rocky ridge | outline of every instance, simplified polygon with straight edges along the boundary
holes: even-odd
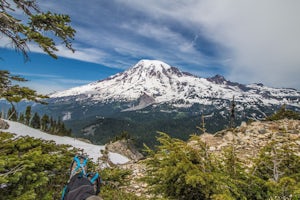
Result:
[[[273,121],[256,121],[249,123],[244,122],[239,126],[234,129],[228,129],[220,131],[214,134],[205,133],[199,136],[209,147],[209,150],[219,156],[222,149],[234,144],[237,153],[239,158],[243,161],[248,162],[247,164],[251,165],[251,159],[256,157],[261,149],[268,144],[273,141],[279,141],[280,143],[291,142],[295,143],[300,155],[300,120],[291,120],[283,119],[285,120]],[[138,181],[139,178],[143,177],[146,171],[146,167],[140,162],[133,162],[125,164],[120,166],[121,168],[126,169],[132,170],[132,174],[129,178],[130,183],[125,187],[123,189],[129,192],[134,193],[139,196],[142,195],[146,195],[147,185],[144,183]],[[189,141],[188,144],[193,146],[193,147],[197,148],[197,141]]]
[[[127,140],[123,139],[115,142],[112,142],[108,144],[106,144],[106,149],[111,152],[118,153],[125,156],[126,157],[133,161],[137,161],[143,158],[144,157],[135,147],[131,140]]]
[[[237,154],[239,159],[249,162],[250,159],[256,157],[261,149],[269,143],[273,141],[277,141],[281,143],[290,142],[295,143],[298,148],[300,153],[300,120],[291,120],[283,119],[285,120],[273,121],[255,121],[248,124],[244,122],[238,127],[234,129],[230,130],[223,130],[216,133],[214,135],[206,133],[200,136],[203,141],[208,144],[210,151],[218,154],[222,149],[232,145],[234,145]],[[194,141],[190,141],[190,145],[193,145]]]

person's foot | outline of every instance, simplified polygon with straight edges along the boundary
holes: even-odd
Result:
[[[81,173],[84,175],[86,175],[87,171],[87,157],[86,157],[82,155],[76,155],[74,158],[74,159],[70,167],[70,178],[76,174]]]

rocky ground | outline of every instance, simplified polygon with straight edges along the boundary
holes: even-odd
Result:
[[[237,153],[240,159],[244,160],[248,160],[255,157],[261,149],[263,147],[267,144],[272,141],[279,141],[283,143],[287,141],[291,141],[297,144],[300,151],[300,120],[280,120],[278,121],[256,121],[248,124],[244,122],[238,127],[234,129],[230,130],[225,130],[218,132],[214,135],[210,134],[201,134],[201,139],[209,145],[211,151],[217,153],[221,151],[221,149],[230,145],[234,144]],[[190,142],[192,145],[193,141]]]
[[[0,119],[0,129],[8,129],[9,127],[8,122],[7,124],[4,120]]]
[[[137,161],[143,158],[144,157],[135,147],[131,140],[122,139],[115,142],[112,142],[108,144],[106,144],[106,148],[108,151],[121,154],[125,156],[133,161]]]
[[[300,154],[300,120],[286,120],[272,121],[255,121],[248,124],[244,122],[239,126],[237,128],[220,131],[214,134],[205,133],[199,136],[201,140],[207,143],[209,147],[209,150],[217,154],[222,151],[221,149],[233,144],[235,145],[236,151],[240,159],[245,161],[249,161],[249,158],[253,158],[257,155],[261,148],[270,142],[275,140],[283,142],[288,141],[294,142],[299,149]],[[119,166],[124,169],[128,169],[132,170],[132,174],[129,178],[130,182],[124,189],[129,192],[137,194],[138,196],[146,194],[147,185],[137,180],[144,175],[146,170],[144,165],[139,161],[135,161]],[[196,145],[196,141],[189,141],[189,145]]]

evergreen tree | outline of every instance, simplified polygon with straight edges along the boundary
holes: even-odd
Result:
[[[31,114],[31,106],[27,106],[26,108],[25,115],[25,124],[28,125],[30,124]]]
[[[49,122],[50,120],[49,125],[49,132],[52,133],[53,133],[54,121],[51,115]]]
[[[19,122],[24,124],[25,120],[24,114],[22,112],[19,117],[19,121],[18,119]]]
[[[66,131],[65,126],[63,122],[60,122],[60,127],[59,125],[60,133],[61,135],[65,135],[66,133]]]
[[[11,1],[5,0],[0,0],[0,33],[8,38],[13,46],[16,50],[21,52],[26,60],[28,60],[28,56],[27,52],[29,49],[27,44],[30,42],[36,43],[41,49],[52,57],[57,58],[55,51],[58,51],[56,44],[57,39],[62,41],[67,48],[74,51],[71,45],[71,41],[74,37],[75,31],[69,24],[71,21],[69,16],[60,14],[51,13],[50,11],[46,12],[41,11],[36,3],[36,0],[15,0]],[[56,40],[49,37],[49,35],[56,38]]]
[[[55,131],[56,129],[55,134],[58,135],[63,135],[62,130],[62,124],[60,119],[59,118],[56,122],[56,124]]]
[[[2,109],[0,118],[4,119],[5,118],[5,114],[3,110]]]
[[[9,108],[7,115],[8,116],[8,120],[17,121],[17,117],[18,118],[16,110],[14,106],[10,107],[12,108]]]
[[[49,116],[45,114],[44,114],[41,119],[41,130],[46,131],[50,130],[49,129],[48,126],[49,128],[50,119],[49,121]]]
[[[7,112],[8,119],[9,118],[11,118],[12,114],[12,108],[10,107]]]
[[[271,142],[261,150],[253,165],[249,165],[247,161],[241,161],[238,157],[235,144],[222,149],[220,156],[214,156],[209,150],[208,146],[202,142],[200,137],[195,135],[191,137],[191,142],[184,142],[180,140],[170,138],[167,134],[163,134],[157,139],[160,143],[156,150],[146,148],[149,155],[144,162],[147,167],[147,176],[142,179],[150,185],[150,191],[167,199],[181,199],[185,200],[196,199],[238,199],[242,200],[251,199],[255,200],[274,199],[300,199],[300,157],[298,152],[299,144],[291,139],[279,139]]]
[[[295,141],[291,140],[273,140],[267,145],[262,149],[258,157],[255,161],[252,174],[264,180],[266,185],[268,189],[268,199],[289,199],[290,197],[294,197],[291,199],[300,199],[300,158],[298,150],[298,145]]]
[[[285,118],[289,119],[293,119],[300,120],[300,113],[290,110],[286,109],[286,105],[283,105],[277,112],[270,116],[265,119],[271,121],[283,119]]]
[[[234,99],[234,95],[231,103],[230,114],[230,128],[234,128],[235,126],[235,108],[236,104]]]
[[[224,149],[222,149],[222,153],[220,165],[221,170],[224,175],[229,177],[229,180],[232,180],[234,187],[239,188],[235,192],[238,199],[260,199],[262,200],[267,199],[267,189],[265,185],[265,182],[258,177],[254,176],[247,171],[251,171],[248,166],[240,160],[236,152],[236,144],[232,144]]]
[[[41,99],[46,98],[47,98],[47,96],[38,94],[33,90],[27,87],[22,87],[18,85],[14,85],[13,82],[23,82],[27,81],[27,80],[19,76],[15,76],[11,75],[8,71],[4,70],[0,70],[0,98],[4,98],[6,100],[11,104],[12,110],[12,111],[16,112],[15,108],[14,103],[17,103],[24,99],[37,102],[40,103],[45,103],[41,101]]]
[[[146,181],[150,186],[151,191],[155,193],[171,199],[187,199],[191,200],[206,199],[240,199],[238,188],[228,176],[222,172],[219,161],[209,152],[207,145],[200,140],[198,136],[193,136],[191,140],[196,141],[197,149],[180,140],[171,138],[167,135],[162,133],[158,140],[160,143],[156,152],[148,148],[147,149],[149,156],[145,161],[147,168],[147,175],[144,181]]]
[[[32,42],[36,44],[45,52],[53,58],[57,58],[55,51],[58,51],[56,44],[56,40],[52,39],[51,37],[62,41],[68,49],[74,51],[71,45],[71,40],[74,38],[75,30],[69,25],[70,21],[70,17],[66,15],[51,13],[50,11],[46,12],[41,11],[36,3],[36,0],[15,0],[11,1],[5,0],[0,0],[0,33],[5,36],[4,39],[8,39],[16,50],[22,53],[26,61],[29,59],[27,52],[29,51],[27,44]],[[25,99],[41,103],[41,98],[46,98],[47,96],[38,94],[33,90],[27,87],[22,87],[18,85],[13,85],[11,81],[23,82],[28,80],[18,76],[12,76],[8,70],[0,70],[0,98],[6,99],[13,106],[13,102],[17,103],[22,100]]]
[[[57,128],[57,124],[56,120],[52,120],[50,131],[50,133],[55,134],[57,134],[58,133]]]
[[[111,141],[114,142],[121,140],[133,140],[129,133],[126,131],[122,131],[120,135],[115,136]]]
[[[235,178],[239,175],[242,170],[242,166],[236,152],[236,148],[234,144],[232,144],[232,145],[224,149],[223,150],[223,154],[224,170],[230,177]]]
[[[0,192],[1,199],[6,199],[10,200],[14,199],[19,200],[45,199],[46,200],[60,199],[62,189],[68,178],[68,174],[70,162],[75,154],[75,150],[70,150],[69,146],[65,145],[57,145],[53,142],[48,141],[46,142],[39,139],[34,139],[30,137],[22,137],[14,138],[11,134],[0,132],[0,141],[6,141],[0,143],[0,183],[1,187]]]
[[[205,125],[206,125],[205,121],[205,117],[203,113],[202,112],[201,119],[201,127],[197,126],[196,128],[200,130],[202,134],[203,133],[206,133],[206,130]]]
[[[66,128],[64,123],[59,119],[57,121],[52,118],[54,117],[44,116],[44,120],[43,118],[41,121],[45,120],[47,125],[46,126],[48,127],[46,131],[50,133],[50,134],[59,135],[67,136],[71,136],[72,130]],[[43,123],[44,122],[41,122],[41,126],[44,126]]]
[[[31,121],[31,122],[30,126],[36,129],[40,129],[41,126],[40,121],[40,115],[39,117],[38,113],[34,113],[34,115]]]

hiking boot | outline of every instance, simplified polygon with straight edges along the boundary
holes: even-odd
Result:
[[[86,175],[87,169],[87,159],[88,161],[87,157],[86,157],[82,155],[76,155],[74,158],[72,164],[71,162],[70,171],[70,178],[76,174],[81,173],[82,175]]]

